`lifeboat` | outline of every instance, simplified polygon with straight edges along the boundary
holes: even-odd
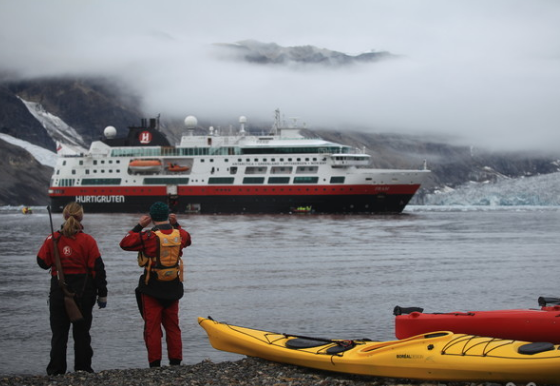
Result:
[[[189,170],[189,167],[180,165],[175,163],[168,163],[168,166],[166,167],[169,172],[184,172]]]
[[[129,167],[131,171],[136,172],[157,172],[161,170],[161,161],[157,160],[134,160],[129,163]]]

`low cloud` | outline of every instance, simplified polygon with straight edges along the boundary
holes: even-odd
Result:
[[[179,117],[195,114],[200,120],[235,123],[239,115],[246,115],[250,122],[272,122],[274,108],[281,108],[287,118],[296,117],[309,127],[358,128],[371,131],[439,134],[454,138],[463,144],[509,150],[535,150],[557,151],[560,143],[560,112],[556,105],[560,99],[560,26],[560,3],[546,0],[525,1],[505,0],[414,1],[404,0],[379,1],[361,0],[349,3],[299,2],[291,0],[265,2],[250,0],[239,3],[222,0],[203,2],[171,0],[157,3],[143,0],[125,4],[108,0],[76,2],[65,0],[13,0],[0,3],[0,44],[3,72],[25,79],[44,76],[85,75],[118,77],[131,86],[143,99],[145,112]],[[353,55],[374,51],[399,55],[398,59],[331,68],[322,66],[276,66],[238,61],[217,53],[216,42],[229,44],[248,39],[285,46],[314,46]]]

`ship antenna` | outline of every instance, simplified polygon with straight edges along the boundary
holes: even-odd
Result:
[[[281,126],[281,118],[280,109],[277,108],[275,111],[275,116],[272,129],[272,134],[276,135],[277,133],[278,135],[278,130]]]
[[[246,134],[245,129],[245,123],[247,122],[247,118],[245,116],[241,116],[239,117],[240,129],[240,133],[243,137]]]

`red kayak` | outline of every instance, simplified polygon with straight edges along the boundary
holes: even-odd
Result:
[[[394,310],[395,320],[395,334],[398,339],[402,339],[421,334],[437,331],[450,331],[458,333],[533,342],[548,342],[560,345],[560,298],[551,298],[539,297],[538,301],[541,309],[523,309],[480,311],[437,313],[423,313],[423,308],[413,307],[407,308],[396,306]]]

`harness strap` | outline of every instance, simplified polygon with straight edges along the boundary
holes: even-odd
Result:
[[[148,257],[148,262],[145,270],[146,270],[145,280],[145,284],[148,285],[149,279],[150,279],[151,267],[153,259]]]

